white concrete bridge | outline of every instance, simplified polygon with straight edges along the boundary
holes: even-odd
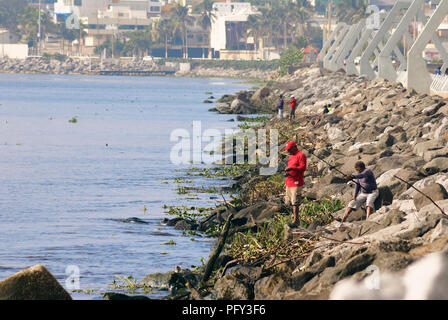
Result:
[[[412,88],[420,93],[435,94],[448,97],[448,76],[445,76],[445,71],[448,67],[448,55],[437,33],[437,29],[448,13],[448,0],[436,0],[430,1],[437,6],[428,19],[423,12],[424,0],[397,0],[393,8],[387,12],[375,12],[367,18],[355,25],[348,25],[340,22],[324,44],[319,56],[319,63],[325,68],[332,71],[343,69],[347,74],[364,76],[371,80],[379,77],[392,81],[398,81],[408,88]],[[423,58],[423,52],[430,41],[431,41],[442,57],[441,75],[432,74],[428,72],[426,62]],[[421,23],[424,27],[417,37],[409,32],[411,26],[417,22]]]

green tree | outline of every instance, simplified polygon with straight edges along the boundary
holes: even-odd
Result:
[[[184,52],[183,55],[184,58],[188,58],[188,24],[192,22],[193,18],[188,14],[188,8],[177,3],[172,12],[170,18],[172,20],[174,27],[174,33],[179,32],[181,36],[182,42],[182,47]]]
[[[21,10],[20,19],[20,23],[18,27],[19,33],[22,37],[27,40],[29,46],[33,46],[37,44],[38,36],[39,14],[39,9],[32,7],[27,7]],[[58,27],[53,23],[51,17],[47,14],[41,11],[41,39],[43,39],[47,33],[58,33]]]
[[[27,6],[27,0],[0,0],[0,26],[4,27],[13,32],[18,33],[18,26],[20,23],[20,19],[22,12]]]
[[[123,54],[130,56],[143,56],[148,55],[150,49],[153,42],[152,40],[153,36],[151,31],[152,31],[151,27],[147,27],[144,31],[139,31],[129,32],[125,34],[126,43],[123,49]]]
[[[286,51],[281,54],[280,63],[280,68],[279,73],[281,76],[285,75],[289,72],[290,68],[297,68],[303,60],[303,53],[302,49],[300,49],[294,46],[290,46]]]
[[[338,18],[340,22],[344,22],[350,24],[356,23],[366,16],[366,9],[368,5],[368,0],[339,0],[335,1],[334,8],[335,13]]]
[[[213,11],[213,5],[214,1],[212,0],[204,0],[199,4],[198,8],[200,11],[201,16],[201,20],[200,22],[203,29],[207,31],[208,35],[208,59],[212,58],[211,41],[211,28],[212,20],[215,19],[215,15]]]
[[[165,58],[168,58],[168,44],[170,36],[173,37],[173,35],[175,27],[171,19],[166,18],[162,18],[156,25],[155,29],[157,30],[157,34],[158,36],[157,40],[160,44],[163,40],[163,42],[165,49]]]

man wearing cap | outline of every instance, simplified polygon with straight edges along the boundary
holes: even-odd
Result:
[[[295,113],[297,106],[297,101],[294,95],[292,95],[291,98],[291,100],[289,101],[291,109],[290,114],[290,120],[294,119],[295,115]]]
[[[286,205],[291,204],[293,209],[293,222],[298,225],[300,224],[300,221],[298,213],[298,197],[300,197],[300,190],[304,184],[304,173],[306,169],[307,165],[307,158],[303,153],[299,151],[295,142],[293,141],[289,141],[284,149],[290,154],[288,161],[288,165],[285,170],[286,174],[285,184],[286,188],[285,201]]]

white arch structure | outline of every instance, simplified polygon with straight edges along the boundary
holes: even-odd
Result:
[[[346,73],[350,75],[362,75],[370,79],[381,77],[391,81],[401,80],[408,88],[412,88],[421,93],[430,93],[433,78],[429,73],[422,54],[430,40],[438,50],[443,60],[442,73],[448,68],[448,55],[437,34],[437,29],[448,13],[448,0],[436,0],[431,3],[437,3],[437,7],[428,19],[424,14],[422,8],[425,0],[398,0],[387,15],[382,12],[380,16],[381,25],[377,31],[368,27],[365,19],[357,24],[349,26],[344,23],[339,23],[324,45],[319,57],[319,62],[323,62],[323,67],[332,71],[338,70],[344,67],[344,62],[346,58]],[[414,18],[424,24],[424,28],[414,42],[408,29]],[[403,36],[408,44],[413,44],[405,57],[398,46]],[[448,78],[437,77],[437,87],[445,90],[448,96]],[[392,63],[392,55],[396,56],[401,63],[397,70]],[[359,72],[354,62],[357,57],[360,57]],[[373,69],[378,65],[378,73]],[[375,58],[372,64],[373,55]]]

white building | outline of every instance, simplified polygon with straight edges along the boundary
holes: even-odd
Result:
[[[211,47],[216,51],[223,50],[227,48],[227,24],[234,22],[246,22],[250,15],[259,14],[251,5],[250,3],[242,3],[237,2],[233,3],[214,3],[213,8],[214,18],[212,19],[211,30]]]
[[[132,18],[145,19],[151,16],[160,16],[161,12],[162,2],[157,0],[57,0],[54,5],[54,12],[56,19],[60,22],[65,21],[66,17],[75,14],[80,18],[93,17],[105,17],[122,18],[127,19]]]
[[[98,10],[103,10],[114,0],[57,0],[54,5],[54,12],[56,20],[60,22],[65,21],[66,17],[75,14],[80,18],[98,14]]]

